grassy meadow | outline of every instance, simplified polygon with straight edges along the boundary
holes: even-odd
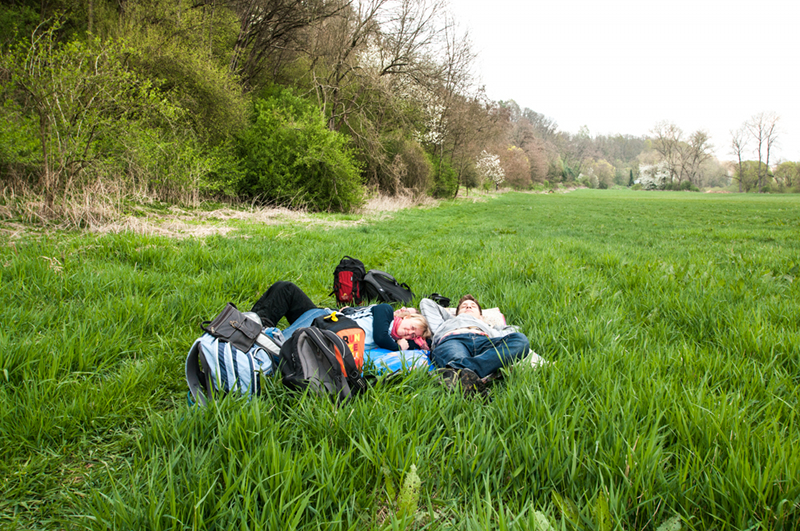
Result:
[[[705,530],[796,529],[800,520],[800,271],[800,198],[789,196],[723,195],[581,190],[566,194],[508,194],[397,212],[369,219],[343,215],[309,216],[314,220],[269,224],[212,218],[204,223],[235,228],[225,235],[185,238],[135,234],[62,233],[0,224],[0,323],[0,527],[7,529],[252,529],[355,530],[366,529],[551,530]],[[447,393],[428,373],[418,372],[393,385],[381,385],[354,402],[338,407],[322,397],[289,395],[276,379],[262,398],[249,401],[230,397],[204,409],[187,407],[183,363],[202,320],[212,318],[229,300],[247,309],[272,282],[285,278],[302,286],[319,305],[331,304],[332,270],[345,253],[407,281],[419,298],[435,291],[453,298],[471,292],[487,307],[498,306],[530,339],[532,349],[553,363],[538,370],[518,364],[492,391],[489,403]]]

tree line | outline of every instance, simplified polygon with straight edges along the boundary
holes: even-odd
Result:
[[[349,211],[361,205],[369,189],[388,194],[455,196],[464,188],[508,186],[519,189],[570,183],[600,188],[635,184],[641,164],[667,163],[671,181],[699,186],[724,185],[730,172],[711,157],[707,135],[698,132],[684,139],[676,126],[660,123],[649,137],[590,135],[586,128],[574,134],[559,131],[555,120],[510,101],[491,101],[477,84],[473,72],[475,56],[467,33],[461,30],[442,0],[69,0],[16,0],[0,5],[0,95],[0,167],[6,197],[39,201],[38,216],[60,216],[73,205],[97,198],[142,199],[195,204],[207,198],[260,202],[328,211]],[[755,180],[760,191],[797,187],[797,166],[773,172],[767,159],[761,166],[762,146],[768,160],[770,141],[761,139]],[[752,188],[744,142],[735,174],[744,192]]]

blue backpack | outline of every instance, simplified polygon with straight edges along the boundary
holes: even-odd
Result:
[[[267,328],[264,333],[259,334],[252,346],[246,351],[241,350],[232,343],[207,332],[195,341],[189,351],[185,365],[185,373],[190,395],[190,402],[205,406],[208,400],[233,392],[251,396],[261,394],[261,377],[273,374],[273,359],[277,359],[283,339],[279,329]]]

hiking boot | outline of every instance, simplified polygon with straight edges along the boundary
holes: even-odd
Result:
[[[503,379],[503,373],[499,370],[496,371],[491,373],[482,379],[482,381],[487,387],[493,384],[495,380]]]
[[[475,372],[469,369],[462,369],[458,376],[465,396],[471,396],[474,394],[482,394],[485,390],[485,384]]]
[[[456,390],[459,380],[459,376],[458,371],[454,369],[449,367],[445,367],[437,370],[436,373],[438,374],[440,383],[446,388],[450,391]]]

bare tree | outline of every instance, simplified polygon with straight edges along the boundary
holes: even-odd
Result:
[[[433,143],[435,144],[439,161],[437,168],[439,175],[443,169],[442,162],[447,151],[452,155],[464,143],[464,129],[458,126],[458,118],[465,114],[457,112],[458,102],[464,100],[473,85],[473,80],[471,68],[475,58],[468,33],[459,34],[453,23],[447,23],[445,27],[443,48],[440,52],[440,62],[431,86],[434,99],[432,118]],[[455,195],[459,192],[457,185]]]
[[[676,180],[678,184],[686,180],[693,184],[698,184],[698,174],[703,163],[711,157],[711,151],[713,147],[710,142],[709,134],[703,130],[699,130],[691,134],[688,139],[684,140],[683,131],[673,123],[664,121],[658,123],[651,131],[655,136],[653,143],[653,147],[665,163],[672,183]]]
[[[651,131],[654,135],[653,147],[661,156],[667,167],[671,182],[678,178],[679,184],[681,177],[680,167],[681,155],[681,148],[680,144],[682,140],[683,132],[678,126],[671,122],[663,121],[658,123]]]
[[[745,125],[751,136],[756,141],[756,152],[758,156],[758,192],[761,193],[766,180],[766,176],[769,172],[769,161],[771,151],[777,141],[778,136],[777,125],[780,117],[774,113],[766,113],[762,112],[752,117]]]
[[[311,65],[312,80],[320,103],[329,119],[329,127],[335,130],[347,125],[349,115],[363,111],[360,107],[380,99],[381,106],[389,104],[400,95],[406,96],[415,91],[411,85],[426,87],[438,77],[439,67],[433,59],[435,49],[445,38],[444,34],[447,26],[442,0],[365,0],[351,3],[334,17],[319,24],[306,49]],[[403,78],[402,83],[388,79]]]
[[[411,76],[418,82],[422,82],[428,71],[424,67],[425,61],[446,31],[445,25],[440,24],[440,20],[444,20],[444,3],[439,0],[399,0],[389,5],[384,14],[379,18],[380,26],[379,38],[377,44],[380,66],[379,75],[402,74]]]
[[[747,148],[747,138],[745,126],[743,126],[738,129],[731,132],[731,142],[730,147],[731,151],[730,153],[736,156],[738,161],[738,170],[737,179],[739,183],[739,192],[743,193],[743,159],[744,153]]]
[[[587,126],[582,126],[579,130],[578,134],[574,135],[564,132],[560,132],[556,134],[554,141],[557,150],[560,155],[564,168],[564,172],[568,174],[570,179],[575,179],[580,176],[585,164],[591,162],[595,155],[594,145]],[[565,181],[569,177],[565,177]]]
[[[542,114],[526,108],[522,111],[522,116],[528,120],[540,138],[547,142],[551,142],[555,136],[558,128],[558,124],[553,119],[549,118]]]
[[[289,52],[303,35],[302,31],[314,23],[339,13],[350,3],[328,0],[228,0],[224,3],[236,13],[240,21],[240,28],[230,61],[230,71],[239,76],[246,83],[252,82],[261,72],[269,61],[279,61],[281,56]],[[198,8],[212,0],[197,3]]]
[[[456,95],[451,102],[448,112],[446,135],[441,138],[442,152],[448,155],[452,166],[456,171],[458,179],[456,195],[460,186],[465,185],[469,188],[468,170],[474,166],[481,152],[494,144],[495,140],[503,135],[504,127],[501,119],[496,112],[495,104],[487,99],[484,93],[480,92],[473,96]]]
[[[436,129],[431,123],[437,122],[441,105],[439,88],[446,71],[440,50],[448,45],[447,32],[452,30],[452,23],[445,15],[443,0],[362,0],[343,7],[337,15],[322,20],[309,31],[304,51],[308,60],[308,80],[327,119],[329,129],[345,131],[352,137],[361,154],[369,181],[396,192],[404,180],[395,148],[412,149],[409,130],[430,131]]]
[[[530,187],[531,179],[530,162],[526,154],[522,149],[512,145],[503,150],[499,153],[501,164],[504,171],[506,182],[516,189],[525,189]]]
[[[692,184],[699,185],[697,178],[701,165],[707,160],[711,158],[711,151],[713,147],[710,143],[710,138],[708,132],[699,129],[690,136],[688,142],[679,144],[681,172],[680,182],[684,177],[689,180]]]

